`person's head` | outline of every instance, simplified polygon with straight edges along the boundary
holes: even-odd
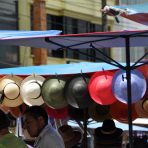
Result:
[[[25,130],[26,128],[31,137],[37,137],[45,126],[48,124],[48,116],[44,108],[40,106],[32,106],[30,107],[24,112],[23,117],[23,125],[24,123],[23,127]]]
[[[8,128],[10,125],[10,121],[7,115],[1,110],[0,111],[0,131],[3,129],[8,129]]]

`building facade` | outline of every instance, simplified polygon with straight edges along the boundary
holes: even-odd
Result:
[[[100,11],[102,4],[100,0],[53,0],[46,0],[46,6],[45,6],[47,18],[47,30],[53,29],[62,30],[64,34],[73,34],[91,32],[95,32],[102,31],[102,14]],[[9,16],[7,24],[13,24],[11,27],[6,25],[0,26],[0,30],[33,30],[33,0],[1,0],[1,12],[5,6],[9,10]],[[89,54],[94,57],[99,57],[100,55],[94,51],[87,49],[83,51],[84,53],[80,54],[78,49],[75,52],[64,49],[57,51],[48,50],[48,59],[47,64],[66,63],[84,61],[96,61],[96,58],[90,58]],[[10,49],[17,52],[14,57],[14,63],[7,61],[8,63],[7,65],[3,65],[3,67],[8,67],[23,65],[33,65],[33,60],[34,56],[32,52],[32,48],[28,47],[8,47],[4,46],[4,54],[8,48],[12,48]],[[111,31],[114,21],[113,17],[108,17],[107,30],[105,31]],[[115,0],[106,1],[108,5],[115,5]],[[108,55],[110,55],[110,50],[100,49]],[[4,60],[1,58],[8,59],[5,55],[4,57],[0,58],[0,62]],[[0,14],[4,15],[0,17],[6,18],[6,15]],[[13,56],[7,55],[12,58]],[[8,10],[5,11],[8,13]],[[13,14],[13,17],[10,16]],[[1,62],[0,65],[2,68]]]

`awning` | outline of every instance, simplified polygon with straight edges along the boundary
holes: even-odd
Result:
[[[98,71],[107,70],[113,70],[118,68],[116,67],[106,63],[96,63],[86,62],[82,62],[80,63],[76,63],[64,64],[48,65],[32,66],[18,67],[10,68],[6,68],[0,69],[0,75],[5,75],[9,74],[18,75],[24,76],[33,74],[42,75],[57,75],[72,74],[85,73],[89,73]],[[120,63],[124,66],[125,66],[125,63]]]
[[[113,8],[117,9],[122,12],[127,12],[125,13],[120,13],[120,17],[121,16],[130,20],[146,25],[148,25],[148,2],[141,4],[130,5],[116,6],[111,6],[111,8]]]
[[[77,34],[58,35],[56,35],[60,33],[60,31],[40,31],[36,32],[39,34],[31,34],[35,32],[31,31],[27,32],[16,31],[12,31],[8,34],[4,32],[0,31],[0,44],[7,45],[25,46],[48,48],[48,49],[57,50],[62,48],[71,49],[90,49],[92,48],[91,44],[97,48],[114,47],[124,47],[126,46],[126,42],[125,42],[127,38],[130,38],[130,47],[143,46],[148,46],[147,38],[145,37],[148,37],[148,30],[136,30],[132,31],[122,30],[124,31],[108,32],[96,32]]]

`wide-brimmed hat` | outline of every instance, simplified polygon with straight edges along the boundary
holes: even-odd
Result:
[[[110,112],[109,105],[102,105],[94,103],[93,103],[89,106],[88,111],[90,118],[91,118],[96,121],[103,121],[103,120],[111,118],[111,113]]]
[[[61,76],[52,76],[48,78],[44,81],[44,82],[42,86],[42,90],[41,92],[44,100],[47,105],[52,108],[58,109],[66,107],[68,105],[66,100],[64,96],[64,89],[66,81],[66,78],[65,78]]]
[[[120,122],[128,123],[128,105],[119,101],[117,101],[111,105],[110,106],[110,111],[113,119],[115,119]],[[132,120],[135,120],[138,116],[135,109],[135,104],[132,104],[132,113],[131,117],[132,115]]]
[[[41,88],[43,83],[45,79],[45,78],[39,75],[32,74],[34,75],[31,75],[27,77],[23,80],[21,84],[20,91],[22,98],[25,104],[29,105],[27,106],[31,106],[38,105],[39,106],[43,104],[44,102],[44,101],[41,94]]]
[[[70,105],[76,108],[87,108],[92,102],[92,100],[89,94],[88,88],[89,76],[85,74],[80,74],[73,76],[66,82],[64,90],[64,94],[67,101],[69,105]]]
[[[128,100],[127,91],[128,93],[127,88],[127,80],[126,71],[121,69],[117,71],[114,75],[112,82],[112,89],[115,96],[118,100],[122,102],[127,104]],[[145,78],[142,73],[138,70],[137,71],[136,69],[131,71],[131,102],[134,103],[141,99],[145,95],[146,89],[146,82]]]
[[[145,99],[142,99],[137,102],[136,101],[135,108],[137,113],[139,117],[146,117],[147,119],[148,115],[148,98],[143,98]]]
[[[88,109],[76,108],[69,105],[68,106],[68,110],[69,118],[72,120],[80,121],[84,121],[84,118],[88,118],[87,119],[89,118],[88,112],[86,110]]]
[[[56,119],[64,119],[68,117],[68,107],[67,106],[63,108],[58,109],[54,109],[46,105],[45,104],[45,109],[47,112],[50,118],[51,117],[52,117]]]
[[[102,72],[98,72],[94,73],[90,79],[88,86],[90,95],[91,97],[97,104],[106,105],[112,104],[114,102],[118,100],[114,97],[112,90],[112,80],[114,73],[109,71],[100,71]]]
[[[121,143],[122,139],[122,136],[121,136],[123,132],[124,131],[120,128],[117,128],[115,125],[114,121],[111,119],[105,119],[103,122],[102,127],[99,127],[95,129],[94,134],[94,143],[97,144],[113,144],[118,142],[118,139]]]
[[[4,92],[3,93],[1,98],[2,99],[1,102],[3,105],[10,107],[16,107],[22,104],[23,102],[23,101],[20,95],[20,86],[23,79],[21,77],[13,75],[9,75],[2,77],[0,80],[0,91]]]
[[[60,134],[61,134],[62,137],[64,141],[65,147],[66,148],[70,148],[74,146],[80,142],[82,136],[80,131],[76,130],[74,130],[71,126],[67,125],[62,125],[64,126],[59,127],[59,129],[58,129]]]

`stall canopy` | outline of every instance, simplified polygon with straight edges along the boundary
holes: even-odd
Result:
[[[121,12],[120,15],[121,16],[130,20],[140,23],[144,25],[148,25],[148,2],[141,4],[130,5],[116,6],[112,6],[110,7],[116,10],[119,10]]]
[[[33,74],[42,75],[61,75],[72,74],[85,73],[89,73],[98,71],[107,70],[114,70],[118,68],[116,67],[111,65],[103,62],[97,63],[86,62],[82,62],[80,63],[76,63],[64,64],[48,65],[32,66],[18,67],[10,68],[6,68],[0,69],[0,75],[5,75],[9,74],[25,76]],[[120,64],[125,65],[125,63],[122,63]]]
[[[77,34],[57,35],[62,31],[54,30],[50,30],[48,31],[26,31],[26,33],[21,31],[12,31],[8,32],[0,31],[0,44],[7,45],[25,46],[38,47],[46,48],[50,49],[55,50],[63,48],[76,49],[86,49],[92,48],[92,45],[96,47],[96,48],[115,47],[125,47],[126,45],[125,39],[130,38],[130,45],[131,47],[138,46],[148,46],[147,38],[148,34],[148,30],[140,30],[128,31],[126,30],[114,32],[95,32],[89,33]]]

